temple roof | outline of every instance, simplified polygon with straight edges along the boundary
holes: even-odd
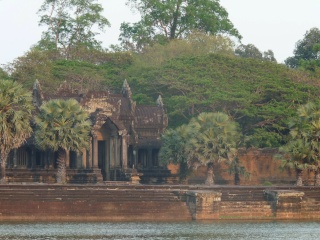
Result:
[[[120,94],[115,94],[108,91],[88,91],[84,93],[72,88],[66,81],[56,90],[58,91],[45,94],[42,93],[40,85],[38,81],[36,83],[33,91],[34,99],[34,104],[41,105],[42,101],[48,101],[52,99],[67,99],[72,98],[77,100],[89,113],[93,125],[93,129],[98,130],[109,120],[116,125],[119,132],[124,130],[130,135],[132,144],[160,146],[160,135],[162,134],[168,123],[167,117],[161,96],[157,100],[155,106],[136,105],[132,98],[132,93],[128,82],[125,80]]]

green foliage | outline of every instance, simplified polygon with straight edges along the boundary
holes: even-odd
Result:
[[[175,129],[170,129],[166,131],[162,138],[163,144],[159,155],[162,162],[167,163],[171,162],[174,163],[188,162],[189,166],[206,165],[210,163],[217,163],[229,159],[236,154],[241,134],[239,133],[237,124],[231,120],[229,116],[223,113],[218,112],[216,113],[201,113],[197,118],[192,118],[188,125],[183,125]]]
[[[49,149],[53,151],[59,151],[57,181],[59,183],[66,183],[67,180],[66,175],[66,153],[71,150],[79,152],[89,147],[89,135],[91,127],[91,123],[89,120],[89,114],[81,108],[80,104],[74,99],[64,100],[60,99],[52,100],[43,104],[40,109],[40,113],[35,118],[36,127],[35,134],[35,143],[39,148],[44,150]]]
[[[239,58],[226,55],[208,54],[191,57],[183,56],[166,61],[159,65],[150,66],[134,64],[125,73],[135,94],[147,94],[154,100],[160,93],[163,97],[165,105],[168,111],[170,127],[176,127],[188,122],[191,118],[202,112],[221,111],[229,113],[239,124],[244,135],[250,140],[249,144],[261,147],[276,147],[283,144],[288,133],[287,123],[289,118],[296,114],[296,107],[310,100],[317,101],[319,94],[317,78],[308,78],[307,74],[294,70],[290,70],[286,66],[267,61],[262,61],[250,58]]]
[[[39,41],[38,46],[41,49],[48,50],[53,49],[58,50],[66,59],[73,58],[72,53],[73,49],[84,46],[93,49],[101,48],[101,45],[99,41],[94,38],[98,35],[98,32],[94,32],[93,29],[104,30],[106,26],[110,26],[108,20],[102,15],[103,9],[101,4],[95,3],[97,0],[44,0],[44,1],[38,12],[41,18],[39,24],[48,28],[43,33],[41,41]]]
[[[209,113],[203,112],[197,117],[190,120],[189,126],[191,130],[191,136],[188,140],[189,144],[188,144],[187,148],[191,156],[192,156],[190,165],[195,163],[207,166],[210,163],[219,163],[219,162],[232,159],[237,153],[237,148],[240,142],[240,137],[241,135],[239,131],[238,126],[229,116],[223,113],[219,112],[213,113]]]
[[[0,80],[0,148],[1,177],[1,182],[4,183],[5,181],[5,171],[7,159],[10,151],[21,146],[31,134],[32,130],[30,123],[33,109],[31,93],[23,89],[22,85],[19,84],[10,80]]]
[[[182,167],[186,165],[196,168],[200,165],[207,166],[208,168],[208,172],[211,172],[213,165],[224,161],[228,161],[231,169],[235,170],[237,176],[242,173],[244,168],[239,164],[235,165],[235,161],[231,161],[237,154],[237,148],[240,141],[241,135],[239,131],[238,126],[229,116],[221,112],[209,113],[203,112],[196,117],[191,119],[187,125],[183,125],[175,129],[168,129],[162,137],[162,146],[159,153],[160,161],[166,164],[171,163],[180,163]],[[213,183],[213,178],[208,174],[206,183]],[[183,175],[186,171],[182,171]]]
[[[230,175],[234,175],[234,184],[236,185],[240,185],[240,176],[242,176],[247,179],[250,177],[250,173],[245,170],[247,169],[243,166],[241,164],[239,160],[238,156],[235,157],[229,161],[226,162],[228,166],[228,172]]]
[[[246,44],[248,45],[241,44],[236,48],[235,53],[237,56],[245,58],[253,58],[262,60],[266,61],[277,62],[274,56],[274,54],[272,50],[268,50],[268,51],[262,53],[257,47],[252,44]]]
[[[265,181],[261,184],[264,186],[272,186],[273,184],[272,183],[268,181]]]
[[[0,79],[4,80],[8,80],[9,78],[9,76],[7,72],[5,71],[0,67]]]
[[[147,67],[160,65],[165,63],[172,59],[180,57],[188,57],[205,55],[211,53],[221,54],[228,55],[234,55],[234,43],[228,38],[221,36],[215,36],[209,35],[199,32],[193,32],[185,39],[175,39],[164,45],[162,44],[155,44],[152,46],[145,47],[143,52],[138,54],[134,54],[134,66],[143,66]]]
[[[140,52],[145,47],[154,43],[165,44],[173,39],[184,39],[188,34],[194,30],[201,31],[207,34],[215,35],[218,34],[227,34],[241,38],[240,35],[228,18],[228,13],[220,4],[218,0],[174,0],[170,1],[158,0],[129,0],[126,2],[141,14],[141,21],[132,24],[124,23],[121,26],[120,40],[124,48],[134,51]]]
[[[294,168],[299,170],[308,169],[315,171],[319,171],[319,163],[320,143],[319,139],[320,133],[320,105],[309,102],[306,104],[299,107],[297,111],[297,115],[294,119],[293,117],[288,124],[290,129],[290,138],[287,144],[281,147],[280,150],[283,153],[281,166],[283,168]]]
[[[36,127],[35,136],[35,141],[38,147],[42,149],[49,149],[56,151],[60,148],[67,150],[79,151],[89,146],[89,133],[91,126],[89,119],[89,114],[83,110],[78,102],[74,99],[64,100],[58,99],[56,100],[52,100],[43,104],[40,109],[40,113],[35,118]]]
[[[167,129],[163,135],[162,138],[162,146],[160,150],[159,157],[161,161],[162,162],[166,164],[171,163],[177,164],[178,163],[187,163],[189,158],[189,154],[187,150],[187,145],[190,138],[191,131],[190,126],[186,125],[183,125],[175,129]]]
[[[120,89],[123,79],[121,76],[123,71],[132,64],[133,59],[130,53],[110,53],[103,51],[83,49],[79,50],[76,56],[77,60],[65,60],[60,54],[55,51],[44,51],[34,48],[33,49],[17,59],[10,65],[11,77],[16,81],[23,84],[26,88],[31,88],[35,80],[37,79],[41,82],[42,88],[45,92],[55,90],[62,82],[67,81],[72,87],[81,91],[104,89]]]
[[[286,65],[292,68],[296,68],[300,66],[305,67],[307,63],[305,62],[311,61],[313,65],[315,62],[317,66],[320,66],[319,59],[319,54],[320,34],[320,30],[317,28],[311,28],[310,30],[305,33],[304,38],[300,40],[296,43],[296,47],[294,51],[294,56],[290,57],[285,60]],[[309,67],[305,68],[308,69]]]

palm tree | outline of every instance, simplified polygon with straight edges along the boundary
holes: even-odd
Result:
[[[89,146],[90,121],[88,120],[89,116],[87,112],[83,110],[77,101],[73,99],[65,100],[58,99],[56,100],[52,100],[46,103],[41,106],[39,115],[35,117],[36,128],[35,135],[35,141],[38,147],[44,150],[46,149],[50,149],[54,151],[58,151],[58,164],[57,183],[66,183],[66,153],[71,150],[79,151]]]
[[[189,158],[188,160],[190,165],[204,165],[208,167],[207,174],[206,185],[214,185],[214,176],[213,171],[214,165],[223,161],[229,161],[237,155],[237,146],[240,140],[241,135],[238,129],[236,122],[232,121],[228,115],[220,112],[214,113],[201,113],[198,117],[191,120],[189,124],[190,129],[192,129],[192,133],[187,146],[189,154]]]
[[[30,120],[32,116],[33,105],[32,104],[32,98],[30,93],[23,89],[21,85],[9,80],[0,80],[0,152],[1,174],[1,183],[6,183],[5,170],[7,161],[10,151],[21,146],[32,133],[32,129],[30,125]]]
[[[245,167],[241,165],[240,161],[238,156],[234,157],[236,158],[231,159],[233,160],[227,162],[228,167],[229,165],[228,172],[230,175],[234,174],[234,184],[236,185],[240,185],[240,175],[244,176],[245,178],[249,178],[250,174],[251,173],[247,172]]]
[[[312,154],[310,151],[310,145],[301,139],[297,139],[289,141],[286,145],[285,145],[279,148],[281,154],[276,156],[281,160],[280,169],[283,169],[288,168],[295,169],[297,176],[296,184],[297,186],[301,186],[303,185],[303,181],[302,176],[303,170],[310,169],[312,169],[312,165],[310,163],[310,153]]]
[[[311,170],[315,172],[315,185],[320,185],[320,178],[319,174],[320,166],[320,120],[320,106],[313,103],[307,103],[307,104],[300,106],[297,111],[298,115],[290,121],[288,125],[290,130],[290,139],[286,145],[280,148],[280,152],[286,154],[282,161],[281,167],[288,167],[295,168],[298,176],[297,181],[297,185],[302,185],[302,170],[307,169]]]

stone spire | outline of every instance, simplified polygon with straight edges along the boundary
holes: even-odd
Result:
[[[123,83],[122,89],[121,92],[123,95],[123,96],[131,98],[132,96],[131,88],[130,87],[126,79],[125,79]]]
[[[158,107],[163,107],[164,106],[163,101],[161,95],[159,95],[157,100],[156,101]]]
[[[33,91],[32,95],[33,101],[33,105],[38,108],[41,106],[43,98],[43,96],[40,84],[38,80],[35,80],[35,81],[33,85]]]

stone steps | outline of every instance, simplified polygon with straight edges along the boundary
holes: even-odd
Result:
[[[72,219],[78,217],[88,217],[107,220],[125,220],[130,221],[138,219],[143,220],[169,220],[182,221],[191,220],[191,216],[188,208],[185,203],[179,200],[177,196],[168,190],[124,188],[119,189],[115,187],[111,189],[104,187],[97,187],[92,189],[88,186],[77,187],[65,186],[30,186],[19,186],[11,188],[5,187],[0,187],[0,220],[18,216],[22,219],[29,218],[41,219],[50,216],[52,220],[56,218],[67,219]]]

